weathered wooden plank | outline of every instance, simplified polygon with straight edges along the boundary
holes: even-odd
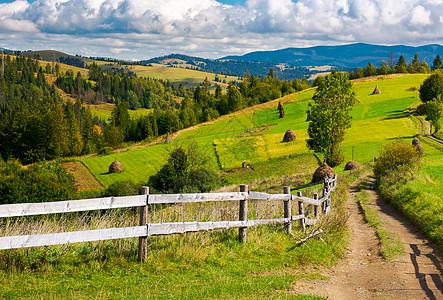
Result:
[[[305,197],[301,197],[293,195],[292,194],[292,199],[298,201],[300,201],[306,204],[316,205],[317,206],[322,204],[322,202],[326,200],[325,196],[320,199],[316,200],[311,198]]]
[[[236,221],[225,221],[203,222],[192,222],[170,223],[164,223],[148,224],[148,236],[163,235],[178,234],[188,232],[193,232],[206,231],[220,229],[230,229],[235,228],[250,227],[259,225],[274,224],[279,224],[288,222],[291,219],[287,218],[281,218],[277,219],[266,219],[258,220]]]
[[[105,240],[125,238],[145,236],[147,235],[147,226],[137,226],[135,227],[114,228],[104,229],[59,233],[32,235],[1,237],[0,238],[0,249],[24,248],[29,247],[53,245],[83,242]]]
[[[303,214],[299,215],[291,216],[291,220],[293,221],[300,220],[305,218],[305,216],[306,215]]]
[[[262,192],[256,192],[252,191],[250,192],[249,193],[249,199],[260,200],[290,200],[292,199],[292,195],[288,194],[270,194]]]
[[[230,192],[228,193],[206,193],[184,194],[150,194],[149,199],[149,204],[167,204],[180,203],[199,202],[222,201],[229,201],[244,200],[248,199],[248,193],[238,192]]]
[[[53,202],[35,203],[12,204],[0,205],[0,218],[5,217],[25,216],[46,214],[61,213],[107,209],[121,208],[142,206],[146,204],[146,196],[142,195],[137,195],[135,196],[111,197],[90,199],[74,200]]]
[[[323,184],[323,182],[321,181],[319,182],[317,182],[304,185],[299,187],[293,188],[292,187],[291,191],[294,191],[310,187],[317,185]]]

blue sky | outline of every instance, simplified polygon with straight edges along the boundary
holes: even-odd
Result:
[[[36,50],[51,49],[88,56],[101,56],[135,60],[176,53],[214,58],[260,50],[272,50],[290,47],[304,47],[320,45],[335,45],[359,42],[388,45],[402,44],[415,46],[434,43],[443,44],[443,0],[277,0],[105,0],[32,0],[0,1],[0,47],[15,50]]]

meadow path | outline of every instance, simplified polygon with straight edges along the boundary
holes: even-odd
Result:
[[[332,299],[443,299],[443,260],[441,251],[426,239],[422,233],[416,229],[392,208],[379,198],[373,187],[374,179],[369,180],[366,189],[370,196],[368,204],[373,205],[384,223],[384,229],[393,233],[404,245],[405,254],[398,256],[391,261],[384,260],[380,255],[379,241],[374,229],[365,222],[363,214],[359,206],[354,199],[354,195],[357,191],[357,185],[365,176],[354,182],[350,189],[350,197],[346,204],[346,209],[349,215],[350,240],[345,257],[332,269],[321,271],[323,275],[330,279],[325,280],[307,281],[299,282],[294,288],[296,293],[307,293],[317,295]]]

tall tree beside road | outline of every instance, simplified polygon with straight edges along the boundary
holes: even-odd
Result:
[[[310,149],[324,154],[327,163],[331,166],[336,166],[344,161],[344,156],[341,148],[341,144],[344,139],[345,131],[351,124],[351,119],[350,112],[355,102],[355,93],[347,74],[339,72],[334,72],[324,78],[326,80],[321,81],[313,97],[315,103],[312,108],[308,130],[309,139],[306,141]]]

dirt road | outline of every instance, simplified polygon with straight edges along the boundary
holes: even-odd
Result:
[[[335,299],[443,299],[443,264],[442,253],[433,245],[417,230],[393,209],[380,199],[372,187],[375,180],[371,179],[366,187],[370,197],[369,203],[377,210],[384,223],[384,229],[394,233],[404,245],[405,254],[398,256],[392,261],[385,261],[379,254],[379,241],[374,230],[364,220],[363,214],[359,206],[354,199],[354,195],[357,191],[356,187],[359,181],[355,182],[350,189],[351,196],[346,205],[349,215],[350,241],[345,258],[340,261],[338,265],[321,273],[331,279],[299,282],[295,287],[296,293],[307,293]]]

